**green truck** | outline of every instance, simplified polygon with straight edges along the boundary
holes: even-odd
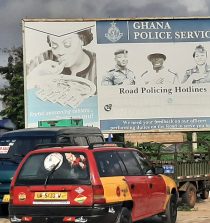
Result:
[[[199,195],[201,199],[206,199],[209,197],[210,183],[210,142],[191,142],[181,142],[147,143],[141,144],[137,147],[145,153],[154,165],[159,165],[163,166],[165,174],[170,176],[176,181],[179,193],[179,199],[181,203],[186,205],[191,208],[195,207],[194,206]]]

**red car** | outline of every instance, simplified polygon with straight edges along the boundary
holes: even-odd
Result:
[[[175,223],[177,214],[177,204],[178,196],[176,184],[172,179],[163,174],[163,167],[154,167],[149,163],[141,152],[133,148],[126,148],[115,145],[98,145],[94,146],[77,146],[48,148],[36,150],[31,152],[23,159],[16,172],[11,184],[10,196],[9,215],[11,222],[31,222],[38,223],[42,222],[51,223],[58,222],[123,223],[129,223],[156,215],[160,215],[164,223]]]

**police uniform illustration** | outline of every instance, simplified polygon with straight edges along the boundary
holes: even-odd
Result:
[[[186,70],[182,83],[198,84],[201,83],[210,83],[210,66],[206,63],[207,57],[207,52],[203,46],[202,45],[197,45],[193,54],[193,57],[196,63],[196,66],[191,69]]]
[[[185,82],[194,84],[197,83],[210,83],[210,66],[206,64],[205,69],[203,72],[200,72],[197,66],[191,69],[189,69],[187,70],[183,80],[182,83],[186,83]]]
[[[120,85],[124,83],[125,83],[125,81],[129,80],[131,86],[135,84],[135,76],[133,72],[129,69],[124,69],[126,70],[119,69],[121,68],[117,66],[113,69],[109,70],[107,74],[103,77],[102,84],[103,85]]]
[[[126,50],[119,50],[114,53],[115,55],[115,59],[117,64],[114,69],[109,70],[103,77],[102,79],[102,83],[101,84],[105,86],[114,85],[120,85],[124,84],[129,85],[135,85],[135,76],[133,72],[125,66],[127,66],[127,55],[128,51]],[[122,57],[120,58],[121,57],[117,55],[122,55]]]
[[[151,54],[147,57],[150,62],[152,63],[153,67],[153,69],[148,70],[144,72],[141,76],[141,82],[143,82],[143,84],[172,84],[179,83],[178,74],[163,66],[163,62],[166,60],[166,56],[164,54],[158,53],[153,53],[155,54]]]
[[[174,72],[169,69],[164,69],[164,67],[161,71],[160,69],[158,73],[156,71],[152,70],[148,70],[144,72],[141,76],[142,80],[140,81],[143,82],[145,84],[174,84],[179,83],[179,81],[177,73]]]

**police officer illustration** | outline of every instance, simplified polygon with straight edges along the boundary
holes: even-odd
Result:
[[[148,59],[152,64],[152,69],[150,70],[146,70],[141,76],[141,83],[146,84],[172,84],[179,83],[179,81],[178,74],[174,72],[169,69],[164,67],[164,61],[166,60],[166,56],[164,54],[160,53],[155,53],[148,55]]]
[[[186,70],[182,83],[196,84],[203,83],[210,83],[210,67],[207,63],[207,52],[205,48],[201,45],[197,45],[193,53],[193,57],[196,64],[196,66],[190,69]]]
[[[114,56],[116,64],[115,68],[114,68],[110,70],[103,76],[101,84],[105,86],[116,85],[135,85],[135,77],[134,72],[127,68],[128,60],[128,51],[124,49],[120,49],[114,52]]]

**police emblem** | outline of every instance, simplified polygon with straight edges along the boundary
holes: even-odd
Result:
[[[121,33],[119,28],[117,27],[115,22],[112,22],[111,25],[111,27],[109,28],[107,33],[105,33],[105,37],[112,42],[116,42],[121,39],[121,38],[123,35],[123,33]]]

